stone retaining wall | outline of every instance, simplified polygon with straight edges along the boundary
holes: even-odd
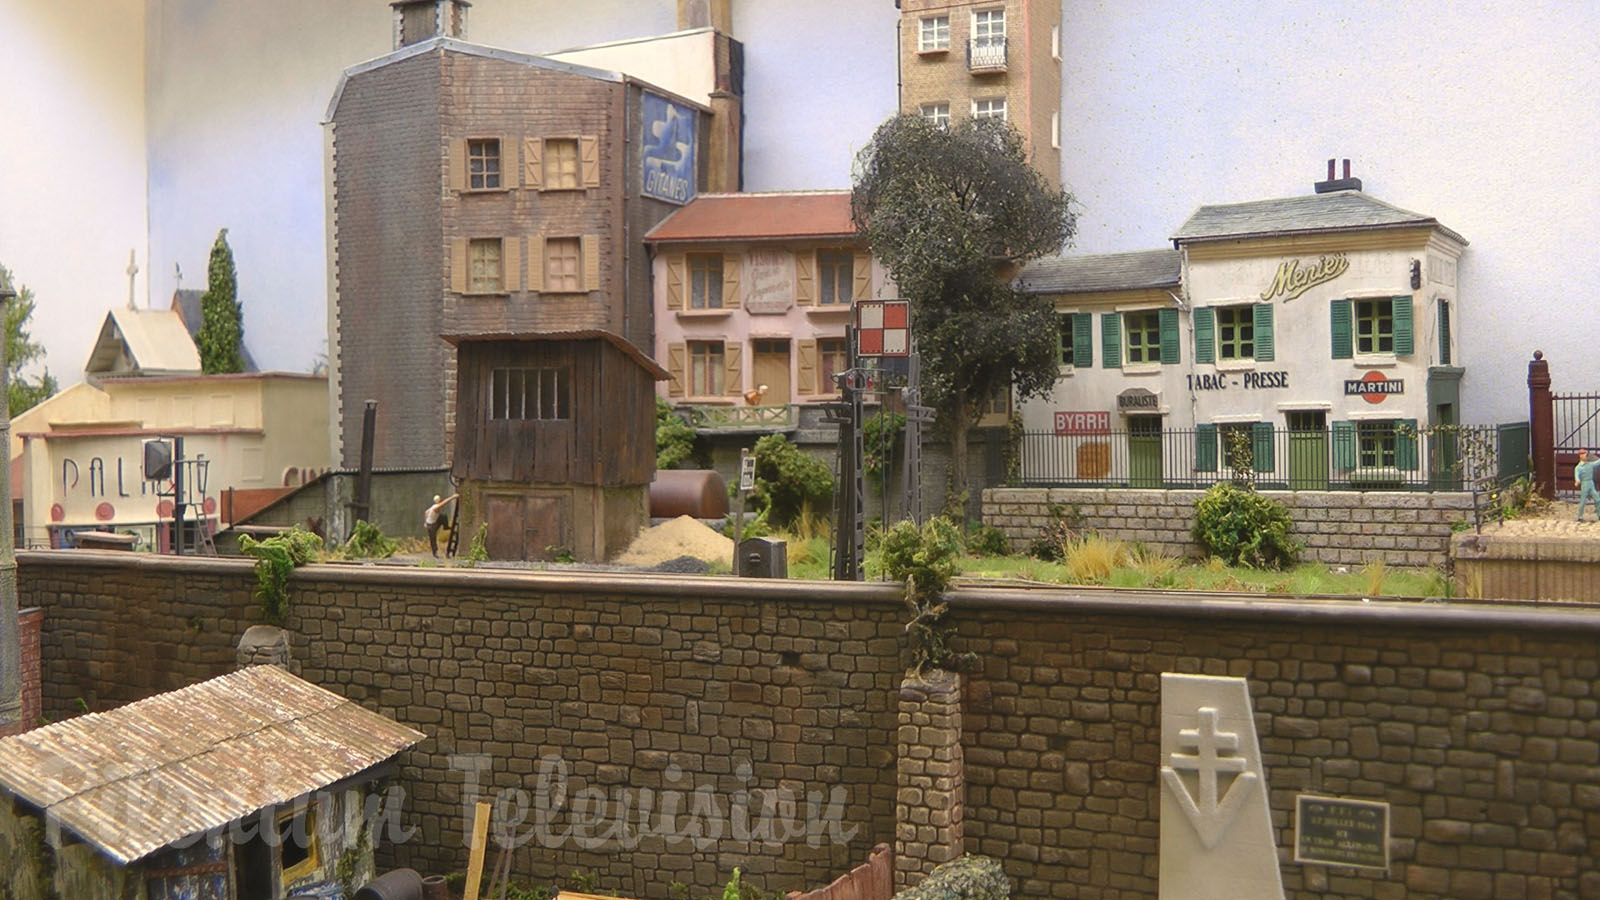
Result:
[[[1472,520],[1472,495],[1464,493],[1309,491],[1262,491],[1264,495],[1287,505],[1294,526],[1293,537],[1304,545],[1303,560],[1338,565],[1363,565],[1376,559],[1397,566],[1444,566],[1448,561],[1452,525]],[[1060,488],[993,488],[983,493],[983,521],[1005,532],[1013,548],[1022,552],[1057,515],[1075,513],[1084,527],[1111,539],[1142,542],[1158,552],[1181,557],[1198,557],[1202,551],[1190,535],[1194,520],[1194,506],[1203,491]]]

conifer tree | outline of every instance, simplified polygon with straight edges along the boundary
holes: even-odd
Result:
[[[235,373],[243,371],[242,343],[243,339],[242,308],[237,298],[236,272],[231,249],[227,242],[227,228],[221,228],[211,250],[208,266],[208,286],[201,300],[202,322],[197,341],[203,372],[207,374]]]

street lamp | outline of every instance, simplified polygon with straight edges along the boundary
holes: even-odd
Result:
[[[5,471],[0,473],[0,726],[14,723],[21,717],[20,648],[18,616],[18,600],[10,476],[10,430],[8,365],[6,355],[6,334],[0,334],[0,447],[4,447]],[[17,294],[6,271],[0,267],[0,322],[4,318]]]

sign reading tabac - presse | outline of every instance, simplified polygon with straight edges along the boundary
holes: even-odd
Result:
[[[643,193],[647,196],[677,204],[685,204],[695,196],[696,111],[645,91],[642,99],[643,121],[642,161],[643,173]]]
[[[1301,794],[1296,799],[1295,861],[1300,862],[1378,869],[1387,869],[1389,865],[1389,803]]]

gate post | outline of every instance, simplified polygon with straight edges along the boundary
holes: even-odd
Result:
[[[1549,367],[1541,351],[1536,350],[1528,367],[1530,441],[1535,483],[1540,495],[1548,499],[1555,498],[1555,461],[1553,405]]]

